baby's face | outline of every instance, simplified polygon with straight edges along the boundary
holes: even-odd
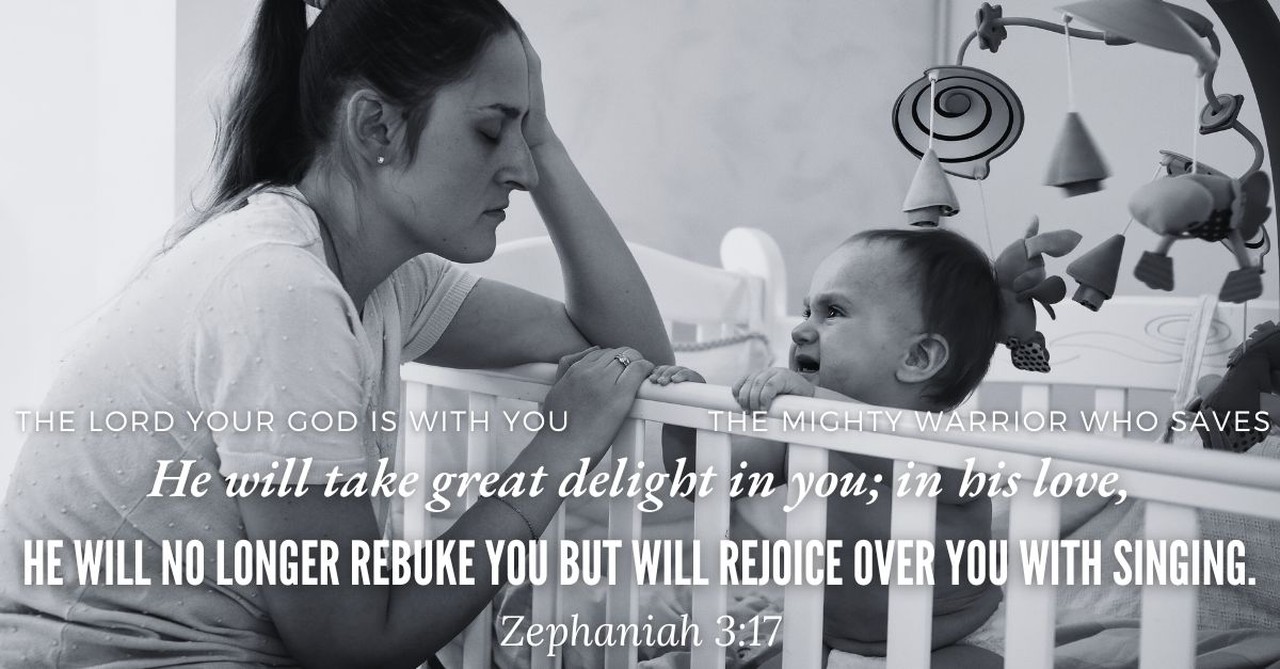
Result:
[[[824,260],[815,271],[805,303],[805,321],[793,329],[790,368],[816,385],[869,404],[892,405],[898,385],[896,374],[899,364],[907,356],[910,339],[923,331],[924,323],[919,298],[909,278],[910,265],[893,245],[877,242],[851,244],[838,249]]]

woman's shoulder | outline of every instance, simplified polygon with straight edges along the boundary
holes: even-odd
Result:
[[[319,279],[328,277],[317,220],[313,211],[294,189],[261,189],[251,194],[238,206],[217,213],[190,231],[161,255],[156,264],[181,271],[192,280],[199,281],[198,275],[204,274],[209,279],[251,259],[269,263],[274,256],[295,270],[313,274]]]
[[[320,244],[318,221],[314,212],[297,189],[290,187],[266,187],[250,193],[236,205],[216,214],[194,229],[182,243],[190,238],[223,241],[237,240],[242,245],[277,243],[307,248],[316,247]]]
[[[323,259],[323,249],[314,226],[314,216],[306,204],[283,193],[264,192],[253,195],[242,207],[219,214],[204,222],[156,258],[126,290],[133,303],[183,305],[173,317],[200,319],[205,311],[218,311],[221,304],[234,314],[233,304],[250,311],[268,308],[277,303],[305,302],[314,305],[320,301],[332,303],[338,311],[352,311],[341,287]]]

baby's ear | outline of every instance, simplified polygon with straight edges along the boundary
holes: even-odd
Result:
[[[897,370],[897,380],[906,383],[921,383],[929,381],[943,369],[949,360],[949,344],[943,335],[931,333],[918,335],[909,343],[906,353]]]

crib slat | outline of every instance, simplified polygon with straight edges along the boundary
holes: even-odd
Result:
[[[894,669],[926,669],[930,667],[933,602],[933,587],[925,585],[889,585],[887,656],[888,665]],[[936,530],[936,498],[928,495],[909,494],[901,497],[894,496],[890,526],[890,537],[895,540],[921,540],[934,541]],[[909,468],[908,462],[899,460],[894,462],[894,482],[907,475],[914,485],[918,475],[929,476],[937,471],[936,466],[917,464]]]
[[[565,608],[563,597],[564,589],[555,584],[559,570],[554,567],[554,563],[548,570],[548,581],[546,585],[533,587],[530,619],[531,623],[545,625],[559,621],[561,613]],[[559,542],[564,539],[565,524],[564,519],[565,512],[562,505],[540,538],[547,542],[547,553],[549,557],[559,555]],[[559,653],[552,657],[543,652],[531,652],[530,669],[558,669],[562,666],[563,654]]]
[[[1100,415],[1107,414],[1118,416],[1123,416],[1127,405],[1126,390],[1117,388],[1099,388],[1095,390],[1094,408]],[[1098,431],[1097,434],[1106,434],[1118,437],[1124,437],[1127,431],[1123,426],[1109,420],[1107,424],[1115,425],[1115,430]]]
[[[491,433],[486,430],[472,430],[468,432],[466,461],[469,472],[489,472],[495,468],[496,454]],[[471,416],[487,415],[496,422],[496,398],[492,395],[477,393],[469,393],[469,411]],[[466,493],[466,506],[470,506],[479,500],[478,486],[469,486]]]
[[[1006,596],[1007,617],[1004,667],[1011,669],[1053,669],[1053,659],[1056,593],[1055,586],[1047,584],[1027,584],[1020,555],[1019,542],[1042,540],[1057,537],[1060,524],[1060,506],[1057,500],[1049,496],[1035,497],[1025,490],[1011,498],[1009,525],[1009,560]],[[1025,471],[1034,471],[1039,462],[1030,459],[1020,467]]]
[[[559,569],[549,568],[546,585],[533,587],[530,618],[531,622],[537,624],[548,624],[561,622],[566,610],[566,588],[558,586]],[[561,505],[540,538],[547,542],[547,554],[549,558],[560,555],[560,542],[565,539],[566,517],[565,505]],[[547,653],[531,652],[530,669],[559,669],[563,666],[564,654],[560,653],[549,657]]]
[[[718,570],[719,541],[728,537],[730,520],[730,497],[726,477],[731,470],[730,438],[729,434],[698,430],[697,435],[697,464],[700,471],[709,467],[720,473],[720,484],[712,487],[712,493],[704,498],[696,498],[694,504],[694,538],[699,544],[700,574],[711,582],[694,587],[692,598],[692,621],[702,633],[701,643],[692,648],[690,666],[709,669],[724,669],[726,661],[725,649],[713,642],[722,626],[716,623],[727,609],[727,586],[719,581]]]
[[[634,558],[631,548],[631,541],[639,540],[641,527],[640,512],[636,505],[637,500],[623,495],[610,499],[608,537],[615,539],[623,539],[624,548],[617,553],[616,585],[608,587],[605,609],[605,622],[611,624],[638,621],[638,588],[634,574]],[[635,463],[643,459],[644,421],[631,419],[624,422],[612,449],[616,469],[620,460],[625,458],[629,466],[634,469]],[[607,669],[623,669],[634,666],[637,661],[637,647],[630,645],[614,645],[606,647],[604,665]]]
[[[1022,386],[1021,391],[1021,412],[1048,412],[1050,405],[1050,386],[1042,384],[1027,384]]]
[[[464,633],[463,660],[463,669],[488,669],[491,665],[492,605],[486,605],[483,611],[469,624]],[[487,472],[493,470],[496,456],[491,433],[485,430],[472,430],[468,433],[467,446],[467,472]],[[469,410],[471,416],[487,415],[493,419],[496,415],[496,398],[491,395],[469,392]],[[465,504],[468,508],[477,502],[479,498],[477,487],[468,487]]]
[[[397,471],[403,475],[408,472],[416,472],[425,479],[429,467],[426,433],[417,433],[407,428],[405,421],[410,412],[424,411],[428,401],[429,386],[402,380],[401,387],[399,414],[402,426],[397,435]],[[430,516],[423,507],[426,501],[425,486],[415,488],[413,494],[398,501],[403,504],[399,536],[408,540],[425,539],[430,538]],[[417,669],[428,669],[424,662]]]
[[[429,477],[430,458],[428,448],[428,436],[425,431],[417,432],[402,424],[400,432],[401,440],[400,450],[402,454],[405,472],[417,472],[423,481]],[[404,499],[403,521],[404,519],[403,537],[410,540],[431,538],[430,516],[424,507],[427,501],[427,486],[420,485],[415,487],[413,494]],[[416,383],[404,383],[402,387],[402,420],[412,412],[421,412],[426,410],[429,394],[429,386]]]
[[[1196,633],[1198,588],[1194,586],[1144,585],[1142,589],[1140,655],[1140,669],[1189,669],[1194,666]],[[1195,508],[1148,501],[1145,514],[1145,534],[1148,539],[1182,539],[1193,540],[1199,537],[1198,516]]]
[[[823,666],[823,626],[815,621],[823,621],[824,603],[824,591],[822,585],[800,585],[790,584],[784,587],[785,613],[782,634],[783,642],[782,655],[784,669],[803,669]],[[827,511],[826,500],[810,495],[786,516],[786,537],[788,541],[825,538],[827,531]],[[828,472],[828,452],[823,448],[795,445],[788,445],[788,480],[798,472],[811,472],[816,475]],[[794,504],[795,492],[788,490],[788,504]]]

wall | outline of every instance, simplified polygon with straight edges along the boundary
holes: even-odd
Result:
[[[91,320],[91,315],[142,265],[171,221],[174,208],[174,4],[144,0],[30,2],[0,0],[0,76],[6,99],[0,107],[0,227],[7,235],[0,247],[0,279],[7,313],[0,337],[0,489],[4,489],[22,437],[14,411],[36,409],[54,373],[59,355]]]
[[[216,123],[229,92],[236,57],[248,32],[255,7],[255,0],[185,0],[177,5],[176,20],[177,41],[175,58],[176,80],[175,215],[182,215],[203,201],[209,190],[213,143],[217,133]]]
[[[766,228],[780,240],[791,263],[796,304],[806,268],[823,256],[830,244],[862,225],[896,222],[897,195],[905,189],[913,166],[866,158],[898,153],[884,122],[896,91],[878,82],[912,79],[931,59],[934,0],[913,0],[871,9],[836,0],[787,5],[761,0],[640,3],[588,0],[514,0],[510,8],[527,27],[544,60],[552,118],[627,238],[702,261],[716,263],[718,242],[724,231],[739,224]],[[186,0],[180,3],[71,0],[43,3],[0,0],[0,80],[19,102],[0,109],[0,217],[11,238],[0,250],[6,301],[28,326],[4,329],[2,407],[35,408],[54,374],[57,358],[91,317],[153,252],[170,224],[207,193],[215,117],[228,87],[228,73],[257,2],[250,0]],[[528,198],[518,201],[500,235],[505,240],[543,233]],[[9,470],[21,438],[8,410],[0,432],[0,474]]]
[[[791,4],[764,0],[709,0],[651,3],[590,0],[511,0],[506,4],[524,26],[543,60],[550,117],[582,170],[628,239],[707,263],[718,263],[718,240],[732,226],[765,228],[779,240],[792,267],[793,303],[798,305],[809,267],[823,257],[832,244],[863,226],[897,224],[899,202],[915,168],[909,161],[868,158],[902,153],[886,123],[897,89],[882,83],[913,80],[932,60],[935,0],[908,0],[879,6],[835,0]],[[250,0],[187,0],[179,5],[179,70],[178,201],[181,206],[199,198],[213,136],[211,102],[224,92],[225,70],[255,5]],[[500,241],[545,234],[529,198],[515,198]]]
[[[528,30],[543,59],[550,114],[580,166],[628,239],[704,262],[715,262],[718,239],[738,224],[763,228],[779,239],[790,269],[790,302],[798,305],[811,268],[837,239],[865,227],[900,224],[900,202],[917,163],[894,139],[888,120],[897,93],[935,62],[935,42],[941,37],[949,64],[960,39],[972,30],[978,1],[918,0],[879,5],[824,0],[800,5],[762,0],[632,3],[591,0],[512,0],[507,4]],[[1126,227],[1128,196],[1151,177],[1161,147],[1191,154],[1193,66],[1189,58],[1138,45],[1114,48],[1083,40],[1073,41],[1078,108],[1111,165],[1113,176],[1101,193],[1068,199],[1041,183],[1066,107],[1065,60],[1061,36],[1016,26],[997,55],[970,47],[966,64],[989,70],[1009,83],[1022,99],[1028,121],[1018,144],[992,164],[992,176],[983,183],[952,180],[963,205],[952,226],[994,251],[1021,235],[1031,215],[1039,215],[1043,228],[1072,227],[1085,235],[1083,250]],[[188,204],[208,161],[213,129],[210,108],[225,84],[225,66],[254,7],[252,0],[189,0],[179,6],[178,207]],[[1178,294],[1215,293],[1234,261],[1221,246],[1185,242],[1174,247]],[[1256,105],[1234,46],[1225,34],[1217,90],[1247,95],[1242,119],[1261,135]],[[1235,174],[1248,166],[1252,152],[1233,132],[1199,138],[1200,159]],[[1137,224],[1130,227],[1118,294],[1156,294],[1132,277],[1131,267],[1157,237]],[[518,199],[500,235],[504,241],[543,233],[529,200]],[[1041,0],[1007,7],[1007,13],[1058,20],[1055,4]],[[1267,276],[1264,298],[1276,298],[1276,281]],[[1183,3],[1215,20],[1207,4]]]
[[[887,123],[898,81],[914,80],[932,59],[933,37],[932,1],[919,0],[879,4],[826,0],[798,4],[758,0],[702,0],[698,2],[602,3],[597,0],[520,0],[509,3],[543,57],[550,117],[627,238],[703,262],[718,263],[718,239],[733,226],[753,226],[769,231],[780,243],[790,268],[791,301],[797,311],[810,268],[836,243],[861,227],[897,224],[900,200],[915,168],[907,161],[883,159],[901,153]],[[531,207],[524,207],[504,233],[512,237],[540,233]]]

